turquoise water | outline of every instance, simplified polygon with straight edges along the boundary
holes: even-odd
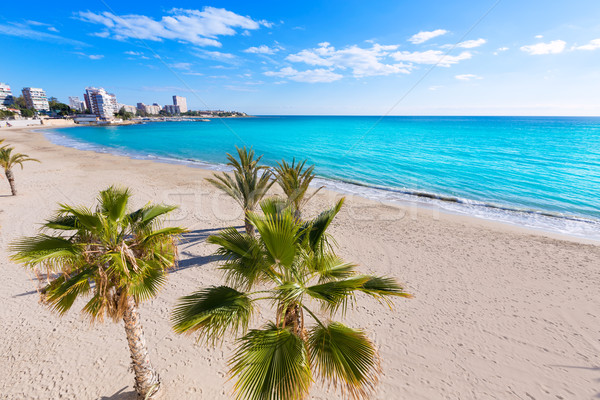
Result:
[[[489,117],[331,117],[286,116],[215,120],[208,122],[165,122],[115,127],[86,127],[51,131],[48,136],[56,143],[76,147],[169,161],[207,163],[216,168],[226,161],[224,153],[235,151],[234,145],[253,146],[267,164],[272,165],[282,158],[305,158],[316,165],[316,172],[330,188],[386,200],[416,200],[437,205],[452,211],[585,236],[600,236],[600,118]]]

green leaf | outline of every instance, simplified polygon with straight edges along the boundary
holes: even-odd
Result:
[[[273,264],[281,265],[287,267],[291,266],[295,258],[298,242],[300,226],[289,211],[276,215],[266,215],[264,219],[254,213],[249,213],[248,217],[260,234],[261,239]]]
[[[379,358],[375,346],[361,330],[354,330],[340,323],[334,322],[326,326],[318,325],[313,328],[309,334],[308,344],[311,362],[315,369],[315,373],[324,381],[336,387],[340,387],[344,394],[348,394],[354,398],[368,398],[373,392],[381,372]]]
[[[77,297],[85,294],[90,291],[90,280],[94,277],[93,272],[93,268],[88,267],[71,276],[63,275],[55,279],[43,289],[44,297],[44,302],[52,306],[53,310],[57,311],[61,315],[70,309]]]
[[[363,284],[360,290],[365,293],[375,297],[381,299],[386,296],[396,296],[408,298],[412,297],[410,294],[406,293],[402,287],[398,284],[394,278],[386,277],[369,276],[367,281]]]
[[[293,400],[306,398],[312,381],[312,376],[306,347],[301,338],[293,334],[290,330],[278,328],[271,323],[261,330],[251,330],[247,335],[240,339],[240,346],[230,361],[232,377],[237,378],[234,388],[237,399],[262,400],[273,400],[278,399]]]
[[[35,237],[27,237],[14,242],[9,246],[9,250],[14,253],[11,258],[13,261],[22,262],[30,266],[34,266],[41,263],[55,260],[59,262],[66,261],[70,263],[76,259],[80,254],[80,250],[78,246],[66,239],[61,237],[56,237],[42,234]]]
[[[220,268],[225,271],[227,282],[235,286],[249,290],[256,283],[266,279],[271,270],[256,238],[250,234],[241,233],[234,228],[226,228],[217,235],[212,235],[208,237],[207,242],[212,244],[219,245],[216,254],[222,257],[226,262]]]
[[[252,312],[252,307],[250,299],[246,294],[225,286],[213,286],[199,291],[191,295],[180,298],[172,317],[173,329],[178,333],[186,333],[199,332],[199,339],[204,338],[208,341],[215,342],[221,339],[228,330],[236,332],[241,328],[246,331]]]
[[[308,236],[308,242],[311,249],[315,252],[320,252],[326,247],[327,241],[326,231],[329,226],[343,205],[345,198],[341,198],[335,206],[328,210],[323,212],[307,224]]]
[[[131,196],[129,189],[125,188],[119,188],[112,186],[107,189],[100,192],[99,199],[99,206],[102,212],[106,215],[113,221],[117,222],[122,220],[125,216],[129,199]]]
[[[307,287],[305,292],[312,297],[323,302],[325,307],[332,312],[334,312],[341,308],[343,312],[347,307],[348,301],[352,299],[354,291],[359,290],[369,278],[361,275],[357,275],[347,278],[323,283]]]

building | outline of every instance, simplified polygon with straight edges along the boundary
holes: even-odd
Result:
[[[160,110],[161,110],[160,106],[156,105],[144,105],[144,111],[148,114],[154,115],[159,114]]]
[[[71,96],[73,97],[69,97],[69,107],[80,112],[83,112],[85,108],[84,102],[80,101],[79,97],[75,96]]]
[[[173,98],[173,105],[174,105],[179,107],[179,111],[180,113],[184,113],[188,111],[186,98],[181,96],[178,96],[174,95]]]
[[[178,105],[165,105],[163,109],[166,112],[171,115],[181,114],[180,108]]]
[[[11,90],[10,86],[7,84],[0,82],[0,105],[7,106],[14,104],[14,97]]]
[[[114,119],[114,113],[118,112],[118,104],[115,95],[107,92],[102,88],[88,87],[84,95],[87,107],[95,115],[102,119]]]
[[[125,112],[133,113],[135,116],[137,109],[135,106],[122,104],[118,104],[118,110],[124,109]]]
[[[22,92],[27,108],[31,109],[35,109],[37,111],[49,111],[50,107],[44,90],[40,88],[26,87],[22,89]]]

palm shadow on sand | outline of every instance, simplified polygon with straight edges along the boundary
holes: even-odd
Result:
[[[103,396],[99,399],[102,400],[136,400],[138,399],[137,394],[134,390],[128,391],[124,391],[129,388],[126,386],[121,389],[112,395],[108,396]]]

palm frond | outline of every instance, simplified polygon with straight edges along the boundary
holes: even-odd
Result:
[[[333,254],[327,253],[323,255],[311,257],[307,262],[307,264],[311,271],[317,273],[319,278],[319,283],[346,278],[355,274],[355,269],[359,266],[355,264],[343,261],[341,258]]]
[[[408,298],[412,298],[412,295],[404,291],[404,289],[394,278],[388,277],[369,276],[367,281],[362,286],[359,290],[367,294],[372,296],[381,301],[385,301],[390,307],[391,305],[388,297],[393,296]]]
[[[262,199],[274,182],[270,179],[272,174],[266,167],[257,165],[262,156],[254,159],[254,151],[245,147],[242,148],[236,147],[238,154],[239,161],[233,156],[227,153],[228,163],[234,169],[233,174],[223,173],[213,175],[213,178],[208,178],[207,181],[216,187],[223,191],[236,200],[245,211],[250,211],[254,210],[256,204]]]
[[[248,218],[256,228],[260,235],[261,240],[267,250],[267,255],[273,264],[287,266],[291,266],[295,257],[298,244],[298,239],[301,227],[289,211],[285,211],[277,215],[267,215],[263,218],[254,213],[249,213]]]
[[[369,278],[362,275],[349,276],[351,277],[338,280],[330,281],[310,286],[306,288],[306,293],[315,299],[320,301],[324,307],[332,313],[341,310],[343,313],[347,309],[348,303],[353,300],[354,292],[361,289],[365,282],[367,282]]]
[[[33,267],[42,264],[58,265],[64,262],[68,263],[70,268],[73,262],[79,258],[81,254],[81,247],[64,238],[41,234],[34,237],[26,237],[16,241],[9,245],[9,250],[14,254],[10,257],[13,261],[23,263],[28,266]]]
[[[308,345],[310,353],[310,358],[316,374],[324,381],[342,390],[342,392],[356,399],[367,399],[374,390],[380,374],[380,360],[375,346],[362,331],[349,328],[338,322],[333,322],[326,326],[316,325],[309,333]]]
[[[234,228],[227,228],[216,235],[212,235],[207,238],[207,242],[220,246],[215,253],[226,261],[220,267],[225,273],[227,282],[236,287],[246,289],[250,289],[255,283],[260,282],[267,278],[273,272],[262,251],[257,239],[252,235],[241,233]]]
[[[1,146],[0,149],[0,167],[6,170],[11,170],[14,166],[19,165],[23,170],[23,163],[29,161],[41,162],[39,160],[32,158],[25,154],[18,153],[12,154],[14,147]]]
[[[328,239],[326,233],[327,229],[343,205],[346,198],[341,198],[334,207],[321,213],[315,218],[307,223],[307,236],[308,244],[314,252],[323,252],[326,248],[328,244]]]
[[[108,216],[111,220],[116,222],[120,221],[125,217],[129,200],[131,196],[129,189],[125,188],[119,188],[111,185],[110,187],[100,192],[98,200],[99,204],[99,211]]]
[[[46,304],[50,305],[52,309],[61,315],[69,310],[78,296],[86,294],[90,291],[90,282],[94,277],[94,268],[88,267],[71,276],[64,274],[55,279],[42,290],[43,296],[43,300]]]
[[[180,298],[172,317],[173,329],[178,333],[186,333],[199,332],[199,339],[203,338],[210,342],[215,342],[222,339],[227,330],[236,333],[239,329],[246,330],[252,313],[252,306],[250,298],[246,294],[226,286],[213,286],[199,291],[191,295]]]
[[[261,330],[251,330],[247,335],[240,339],[240,345],[230,361],[232,377],[237,379],[234,387],[237,399],[260,400],[274,400],[278,399],[295,400],[303,399],[307,396],[312,380],[309,358],[307,350],[302,339],[287,329],[278,328],[272,323]]]

